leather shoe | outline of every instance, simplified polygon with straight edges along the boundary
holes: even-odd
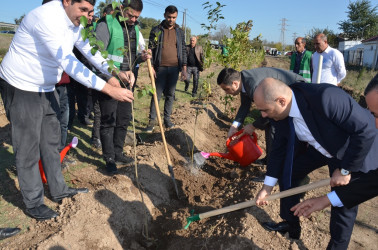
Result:
[[[61,202],[63,198],[69,198],[74,196],[79,193],[88,193],[88,189],[86,188],[68,188],[67,192],[59,196],[52,197],[52,199],[51,200],[55,202]]]
[[[13,236],[20,232],[22,230],[19,228],[0,228],[0,240],[2,240],[9,237]]]
[[[42,205],[32,208],[27,208],[25,212],[26,212],[26,214],[33,218],[34,218],[37,220],[46,220],[57,217],[59,215],[55,211],[46,206],[47,205],[42,204]]]
[[[289,237],[293,239],[298,239],[300,238],[301,228],[299,224],[299,222],[296,222],[290,223],[286,221],[285,221],[278,223],[270,222],[266,222],[261,225],[267,230],[270,231],[276,231],[281,233],[284,234],[288,232],[289,233]]]

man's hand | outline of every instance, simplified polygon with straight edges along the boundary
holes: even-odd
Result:
[[[101,91],[101,92],[106,94],[118,101],[125,102],[132,102],[134,99],[132,91],[129,90],[125,88],[114,87],[109,84],[105,84],[104,88]]]
[[[181,79],[180,77],[181,81],[185,81],[187,78],[187,66],[183,66],[181,74]]]
[[[299,203],[289,210],[294,211],[294,215],[299,217],[303,216],[307,218],[311,215],[312,212],[319,211],[331,205],[331,203],[328,198],[327,196],[321,196],[323,197],[313,198]]]
[[[144,50],[141,52],[141,57],[143,61],[147,61],[145,60],[153,58],[152,57],[152,53],[151,49],[146,50],[148,51]]]
[[[273,186],[269,186],[264,184],[262,189],[259,192],[256,197],[256,205],[260,206],[263,205],[267,205],[268,203],[268,202],[264,200],[266,196],[270,195],[273,189]]]
[[[245,134],[247,134],[252,135],[254,131],[256,128],[251,124],[247,124],[247,125],[243,127],[244,131],[241,136]]]
[[[121,87],[120,84],[119,80],[117,78],[113,77],[109,79],[107,83],[114,87],[120,88]]]
[[[227,135],[228,139],[230,137],[238,131],[238,128],[236,126],[232,125],[229,130]]]
[[[118,75],[119,79],[124,83],[128,83],[130,84],[130,88],[132,87],[135,81],[135,77],[132,71],[120,71]]]
[[[342,175],[340,169],[336,169],[333,173],[331,178],[331,182],[330,183],[331,187],[346,185],[350,182],[351,177],[350,173],[349,175]]]

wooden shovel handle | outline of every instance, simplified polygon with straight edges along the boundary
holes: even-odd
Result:
[[[286,197],[301,193],[318,188],[326,186],[330,184],[330,178],[315,182],[305,185],[294,188],[281,192],[270,195],[265,198],[266,201],[269,201]],[[240,203],[219,209],[199,214],[200,219],[202,219],[222,214],[238,210],[256,205],[256,199]]]
[[[159,106],[157,98],[156,90],[155,79],[152,69],[151,60],[149,59],[147,59],[147,63],[150,77],[153,89],[154,89],[153,97],[158,121],[161,133],[164,146],[168,164],[170,166],[172,166],[172,164],[169,153],[167,145],[163,128],[161,119]]]

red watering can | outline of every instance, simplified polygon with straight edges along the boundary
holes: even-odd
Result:
[[[243,167],[247,166],[258,159],[262,154],[262,149],[258,146],[257,141],[257,135],[253,132],[253,137],[247,134],[245,134],[239,138],[235,140],[231,139],[241,134],[244,130],[242,129],[227,139],[226,145],[228,149],[228,153],[224,153],[214,152],[210,153],[202,152],[197,153],[194,155],[194,159],[198,165],[203,165],[205,160],[209,158],[210,156],[214,156],[229,159],[239,163]]]

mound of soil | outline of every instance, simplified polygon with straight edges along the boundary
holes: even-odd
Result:
[[[302,235],[301,240],[292,240],[286,235],[267,231],[261,226],[261,222],[272,221],[279,222],[279,201],[273,201],[265,207],[252,207],[194,222],[185,230],[186,219],[193,212],[198,214],[252,199],[261,188],[262,183],[257,181],[263,177],[266,165],[253,164],[244,168],[232,161],[220,158],[209,158],[202,167],[193,165],[191,161],[193,142],[195,146],[193,151],[218,152],[225,152],[226,134],[232,121],[222,114],[219,98],[223,94],[217,87],[208,103],[209,110],[201,109],[195,124],[196,109],[203,106],[196,103],[181,103],[171,116],[177,126],[165,133],[179,195],[177,196],[168,167],[161,136],[159,130],[145,137],[144,144],[137,146],[137,172],[133,166],[122,166],[116,176],[108,176],[103,166],[93,164],[70,173],[71,183],[78,187],[88,187],[91,191],[87,194],[80,194],[70,199],[64,199],[61,205],[51,202],[46,189],[46,204],[60,213],[59,218],[41,222],[30,220],[28,229],[23,231],[18,235],[0,242],[1,248],[12,249],[156,249],[236,249],[325,249],[329,240],[329,209],[316,213],[309,219],[301,219]],[[375,249],[377,241],[377,199],[373,199],[361,206],[358,218],[350,245],[350,249]],[[9,144],[10,129],[3,114],[0,114],[0,143]],[[15,209],[15,213],[22,214],[23,204],[15,201],[21,197],[17,191],[2,198],[19,205]],[[327,178],[328,169],[324,167],[310,174],[311,181]],[[306,193],[306,198],[318,196],[327,193],[328,187]],[[258,131],[258,144],[265,150],[264,132]],[[129,155],[133,155],[133,148],[126,145],[125,150]],[[100,157],[94,148],[92,158]],[[234,106],[238,107],[240,99],[236,98]],[[79,161],[85,162],[85,158]]]

